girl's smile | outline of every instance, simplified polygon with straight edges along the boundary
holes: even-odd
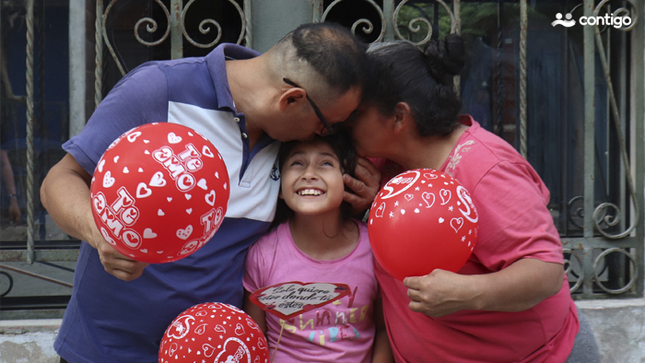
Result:
[[[337,156],[331,147],[327,143],[318,141],[304,142],[293,148],[287,157],[282,168],[282,186],[280,197],[284,199],[286,204],[297,214],[315,215],[329,212],[338,213],[338,208],[343,200],[344,185],[340,163]]]

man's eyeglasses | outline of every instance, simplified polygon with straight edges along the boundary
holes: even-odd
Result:
[[[320,135],[323,136],[327,136],[333,134],[338,131],[338,128],[332,127],[321,112],[317,106],[306,93],[306,98],[311,105],[314,111],[317,116],[321,121],[323,123],[324,127]],[[287,78],[283,78],[283,81],[287,84],[294,87],[300,88],[304,90],[305,89],[294,82]]]

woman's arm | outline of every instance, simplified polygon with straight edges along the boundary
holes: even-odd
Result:
[[[451,272],[437,269],[425,276],[415,277],[408,277],[403,281],[408,289],[408,295],[412,300],[409,305],[411,310],[433,317],[439,317],[462,310],[479,310],[513,312],[523,311],[531,308],[547,298],[559,292],[562,287],[564,270],[562,264],[546,262],[533,258],[524,258],[515,262],[506,268],[497,272],[479,275],[461,275]]]

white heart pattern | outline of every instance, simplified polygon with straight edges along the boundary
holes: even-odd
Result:
[[[216,194],[214,190],[212,190],[205,196],[205,200],[209,205],[214,206],[214,205],[216,198]]]
[[[115,182],[115,178],[112,177],[110,171],[107,171],[104,175],[103,182],[103,186],[104,188],[108,188],[113,186]]]
[[[181,239],[185,240],[189,238],[193,231],[193,229],[192,225],[188,225],[185,229],[178,229],[176,233],[177,237]]]
[[[157,237],[157,234],[153,232],[151,228],[147,228],[144,230],[143,237],[147,239],[151,239]]]
[[[144,183],[142,182],[138,184],[136,194],[137,198],[145,198],[151,195],[152,194],[152,190],[148,188],[148,186]]]
[[[206,179],[202,179],[204,178],[200,179],[198,183],[197,182],[198,187],[199,187],[204,190],[207,190],[207,183]]]
[[[142,133],[139,131],[135,131],[137,132],[130,133],[127,137],[127,138],[131,143],[135,141]]]
[[[202,154],[211,158],[215,157],[214,156],[214,155],[210,149],[207,145],[204,145],[202,149]]]
[[[450,201],[451,197],[451,191],[447,189],[441,189],[440,193],[439,193],[442,200],[441,206],[446,204]]]
[[[375,216],[379,218],[382,218],[384,214],[384,212],[386,205],[384,201],[378,208],[375,213]]]
[[[462,217],[457,217],[459,218],[452,218],[450,222],[451,227],[456,231],[454,232],[458,232],[464,224],[464,221]]]
[[[182,141],[182,139],[181,137],[176,135],[174,132],[170,132],[168,135],[168,142],[172,144],[176,144]]]
[[[149,184],[152,187],[162,187],[166,185],[166,181],[163,177],[163,173],[159,171],[158,171],[156,172],[155,172],[150,181]]]

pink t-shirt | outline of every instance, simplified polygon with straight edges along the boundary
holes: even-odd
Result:
[[[294,242],[287,222],[282,224],[264,236],[250,248],[245,264],[244,287],[251,292],[264,287],[283,282],[298,281],[305,283],[312,282],[345,283],[350,287],[351,294],[329,304],[305,313],[286,321],[274,361],[282,363],[295,362],[345,362],[350,363],[371,362],[372,349],[375,333],[374,316],[374,302],[378,295],[378,286],[373,267],[373,257],[368,238],[367,227],[363,222],[357,222],[360,234],[358,243],[354,250],[346,256],[338,259],[325,261],[313,259],[298,249]],[[280,319],[268,313],[266,315],[267,335],[272,357],[281,330]]]
[[[396,361],[413,363],[448,362],[455,363],[464,362],[565,362],[572,348],[579,326],[576,308],[570,294],[566,275],[558,294],[546,299],[529,310],[517,312],[462,311],[438,318],[432,318],[410,310],[406,287],[375,263],[377,276],[383,293],[383,309]],[[462,136],[441,169],[456,178],[470,192],[479,216],[479,237],[473,253],[459,274],[483,274],[498,271],[523,258],[535,258],[546,262],[563,263],[562,247],[559,236],[547,207],[549,192],[536,172],[520,154],[505,141],[484,129],[470,117],[463,117],[461,121],[470,127]]]

